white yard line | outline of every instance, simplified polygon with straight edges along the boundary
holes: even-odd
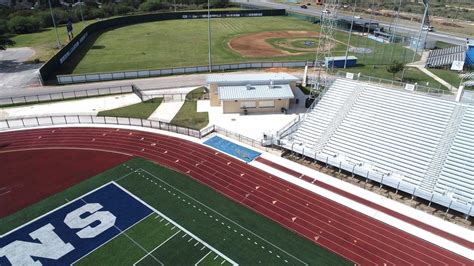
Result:
[[[213,252],[211,251],[210,251],[196,263],[195,262],[195,266],[196,266],[202,261],[211,253]]]
[[[118,184],[113,181],[111,182],[114,183],[114,184],[135,199],[154,211],[154,212],[158,214],[167,220],[175,226],[189,235],[193,238],[200,242],[205,246],[216,253],[220,256],[234,265],[238,265],[237,263],[220,252],[192,233],[174,221],[170,218],[159,211],[152,206],[147,203]],[[155,176],[147,172],[147,173],[156,178]],[[146,171],[147,170],[141,169],[142,171]]]
[[[121,235],[123,233],[119,233],[101,245],[97,247],[72,263],[71,265],[73,265],[82,259],[86,257],[97,250],[98,249],[110,242]],[[150,214],[138,221],[125,230],[126,231],[131,228],[133,227],[147,218],[153,214],[154,213],[150,213]],[[121,231],[120,229],[117,230]]]
[[[156,179],[172,188],[177,191],[208,209],[215,213],[221,217],[236,225],[236,226],[253,235],[264,242],[279,250],[290,257],[298,261],[304,265],[309,265],[293,255],[287,252],[281,248],[277,246],[248,229],[242,226],[236,222],[229,218],[223,215],[212,208],[203,203],[182,191],[156,176],[144,169],[141,169],[141,171],[145,172]],[[218,253],[220,256],[220,252],[215,252]]]
[[[158,249],[163,245],[166,243],[181,231],[177,231],[176,233],[171,236],[163,242],[161,243],[156,247],[141,258],[132,265],[134,265],[138,264],[141,261],[146,257]]]

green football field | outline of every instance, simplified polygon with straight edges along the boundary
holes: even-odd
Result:
[[[259,215],[236,203],[188,177],[166,168],[161,167],[143,159],[137,158],[109,170],[15,213],[0,220],[0,234],[7,232],[84,194],[110,182],[114,182],[129,193],[147,204],[155,211],[89,254],[76,261],[74,265],[229,265],[235,264],[248,265],[262,264],[267,265],[348,265],[346,260],[285,229],[272,221]]]
[[[63,68],[62,73],[84,73],[163,68],[181,66],[208,65],[207,20],[196,19],[194,20],[172,20],[138,24],[115,29],[99,34],[93,34],[72,59]],[[300,18],[285,16],[274,16],[276,17],[243,18],[230,18],[212,19],[211,25],[212,37],[211,47],[213,64],[223,63],[253,61],[304,60],[314,60],[316,52],[311,52],[295,55],[272,57],[258,57],[246,58],[231,50],[228,46],[228,42],[236,36],[251,33],[270,31],[320,31],[320,26]],[[372,50],[372,54],[350,54],[359,57],[358,64],[390,64],[389,59],[403,61],[410,61],[414,53],[398,44],[382,44],[353,34],[350,45],[356,47],[364,47]],[[337,32],[335,37],[338,42],[336,48],[333,52],[334,55],[344,55],[349,34],[342,32]],[[268,43],[272,44],[276,41],[269,38]]]

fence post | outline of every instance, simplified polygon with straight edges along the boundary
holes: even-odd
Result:
[[[50,118],[52,125],[54,125],[53,119],[51,115]]]
[[[471,202],[471,206],[466,216],[465,220],[467,221],[469,217],[469,216],[474,204],[473,202]]]
[[[68,123],[67,122],[66,115],[64,115],[65,124],[67,125]]]
[[[23,96],[25,104],[26,102],[27,104],[26,96]]]
[[[38,117],[35,117],[37,122],[38,127],[40,125]]]
[[[25,127],[24,120],[22,117],[21,119],[23,127]]]
[[[10,128],[10,126],[7,118],[5,121],[7,125],[8,128]]]
[[[432,200],[434,196],[433,192],[429,202],[428,207],[430,207],[432,202]]]
[[[77,114],[78,123],[81,124],[80,116],[78,115]]]

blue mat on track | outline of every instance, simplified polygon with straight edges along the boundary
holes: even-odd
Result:
[[[255,151],[239,145],[227,140],[217,136],[214,136],[203,143],[207,145],[226,153],[243,160],[247,162],[251,162],[257,157],[261,155],[261,153]]]

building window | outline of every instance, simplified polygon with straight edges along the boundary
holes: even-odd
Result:
[[[275,106],[273,99],[272,101],[260,101],[259,103],[259,107],[262,108],[274,108]]]
[[[256,108],[256,102],[254,101],[244,101],[246,102],[241,102],[240,104],[240,108],[243,109]]]

